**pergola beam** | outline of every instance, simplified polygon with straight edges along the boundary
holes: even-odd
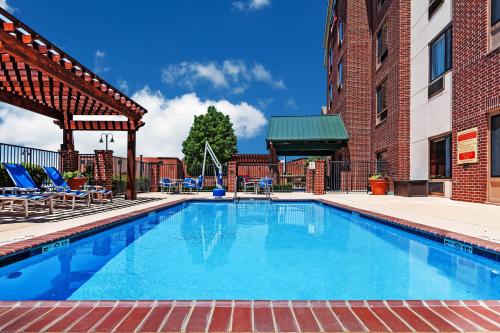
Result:
[[[66,125],[62,122],[56,122],[56,124],[63,128],[75,131],[132,131],[130,130],[136,131],[145,124],[142,122],[136,123],[132,121],[91,121],[69,120]]]
[[[50,76],[54,79],[64,83],[68,87],[87,95],[95,99],[104,106],[117,110],[130,119],[140,119],[141,115],[125,105],[118,101],[113,97],[109,96],[107,91],[103,92],[101,88],[98,89],[88,82],[73,73],[69,70],[45,56],[40,54],[36,49],[26,46],[21,40],[14,38],[7,32],[0,30],[0,52],[9,54],[15,57],[19,61],[27,63],[33,68],[43,72]]]
[[[62,113],[45,105],[41,104],[29,99],[19,95],[13,94],[15,93],[5,91],[4,89],[0,89],[0,101],[6,103],[25,109],[26,109],[44,116],[50,117],[50,118],[62,121],[63,117]]]

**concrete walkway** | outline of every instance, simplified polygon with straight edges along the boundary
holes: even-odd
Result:
[[[460,202],[447,199],[431,197],[421,198],[409,198],[390,196],[373,196],[365,194],[330,194],[319,196],[303,193],[275,193],[273,197],[281,199],[324,199],[333,202],[394,217],[467,235],[495,242],[500,243],[500,206]],[[16,223],[6,223],[11,213],[4,211],[0,211],[0,245],[6,244],[47,234],[86,224],[103,219],[132,212],[138,210],[153,207],[169,202],[188,197],[187,195],[171,195],[159,193],[140,194],[141,199],[153,199],[133,206],[123,205],[111,210],[105,211],[96,204],[94,211],[83,214],[74,213],[75,217],[71,218],[65,210],[56,210],[56,213],[64,214],[64,219],[51,219],[51,222],[42,222],[35,217]],[[190,197],[199,198],[211,198],[211,193],[201,193]],[[256,196],[239,194],[239,197],[254,197]],[[230,193],[228,197],[234,197]]]

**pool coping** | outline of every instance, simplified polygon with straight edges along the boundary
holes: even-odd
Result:
[[[0,267],[40,254],[44,251],[46,246],[63,246],[98,233],[127,223],[134,219],[144,217],[151,213],[163,210],[189,202],[233,202],[231,198],[214,199],[206,198],[195,198],[190,197],[176,200],[151,207],[103,219],[79,226],[66,229],[56,232],[0,246]],[[500,262],[500,244],[486,240],[406,220],[330,201],[322,198],[314,199],[283,199],[272,197],[272,202],[315,202],[367,218],[379,223],[416,235],[450,247],[495,261]],[[237,198],[242,201],[253,200],[252,198]]]
[[[73,301],[55,302],[49,301],[27,302],[0,302],[0,331],[5,332],[199,332],[369,332],[464,332],[500,331],[500,301],[233,301],[229,300],[215,301],[208,301]]]

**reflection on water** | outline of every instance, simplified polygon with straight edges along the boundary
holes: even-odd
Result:
[[[496,299],[500,298],[499,264],[454,250],[353,215],[314,203],[287,203],[241,202],[237,204],[229,203],[196,203],[181,205],[74,243],[69,246],[10,265],[0,269],[0,300],[39,299],[326,299]]]

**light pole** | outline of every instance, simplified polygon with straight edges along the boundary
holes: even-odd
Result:
[[[99,143],[104,143],[103,137],[105,137],[106,141],[106,152],[108,149],[108,138],[110,138],[109,142],[111,143],[115,143],[114,142],[113,134],[111,133],[102,133],[100,138]]]

